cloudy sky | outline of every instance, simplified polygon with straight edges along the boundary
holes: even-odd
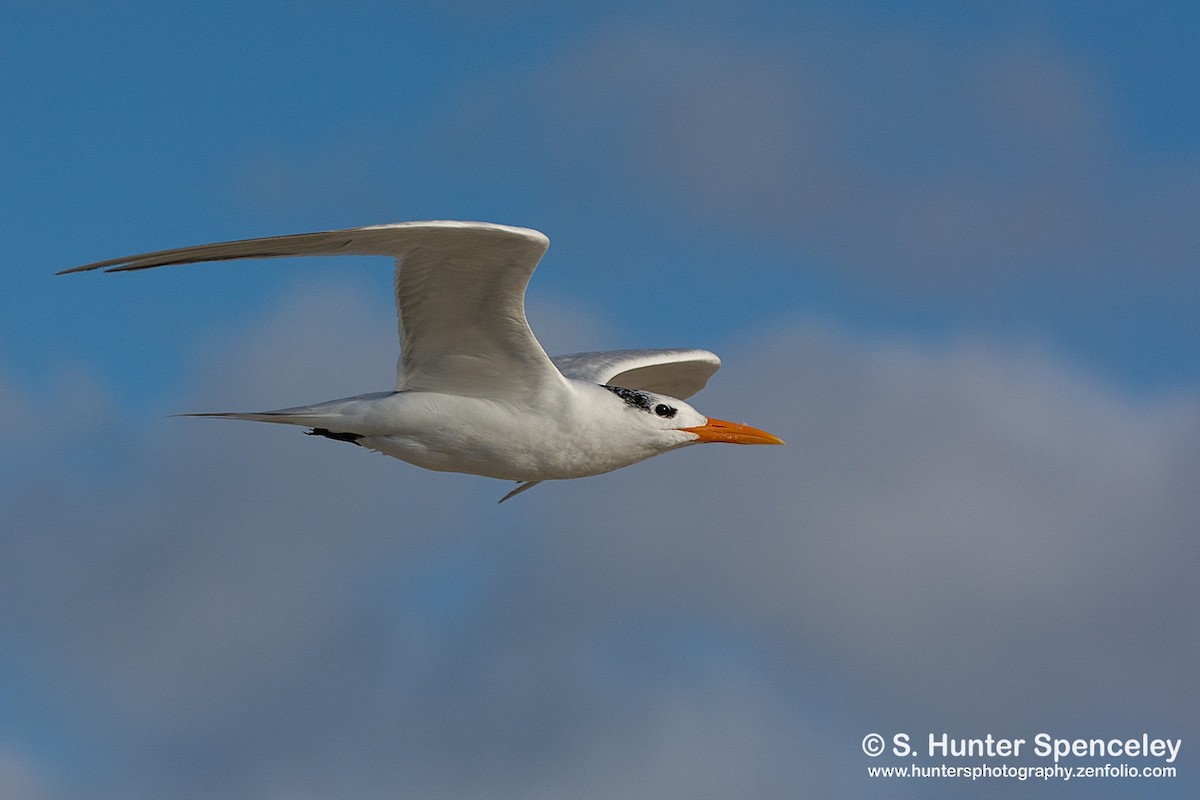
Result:
[[[551,798],[1194,797],[1200,789],[1199,587],[1200,497],[1200,17],[1190,3],[506,3],[39,3],[7,8],[0,30],[0,219],[8,287],[0,297],[0,795],[4,800],[320,798]],[[56,269],[128,253],[225,239],[434,217],[535,226],[553,239],[528,295],[530,320],[549,351],[694,345],[718,351],[726,364],[694,405],[781,434],[788,448],[690,448],[610,475],[541,487],[497,507],[508,484],[429,472],[290,429],[172,418],[174,412],[280,407],[390,387],[396,350],[387,261],[310,259],[54,278]],[[859,743],[869,732],[962,737],[1182,738],[1178,778],[1046,782],[868,779],[867,767],[913,761],[864,755]],[[1073,765],[1162,761],[1096,757]]]

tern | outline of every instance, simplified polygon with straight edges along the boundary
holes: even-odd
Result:
[[[185,415],[305,426],[310,434],[359,445],[426,469],[480,475],[519,483],[501,502],[543,481],[577,478],[605,473],[681,447],[704,442],[784,444],[778,437],[747,425],[706,417],[683,401],[702,389],[721,364],[717,355],[702,349],[663,349],[576,353],[550,358],[530,330],[523,302],[528,281],[550,243],[538,230],[478,222],[432,221],[399,223],[233,241],[157,251],[78,266],[58,274],[99,270],[120,272],[191,263],[298,256],[369,255],[395,258],[394,283],[401,349],[394,389],[273,411],[191,414]]]

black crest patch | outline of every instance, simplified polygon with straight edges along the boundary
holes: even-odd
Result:
[[[621,398],[627,404],[648,411],[651,409],[652,401],[648,395],[638,391],[620,387],[603,384],[602,387],[612,392]]]

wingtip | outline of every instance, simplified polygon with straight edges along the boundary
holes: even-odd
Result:
[[[93,270],[98,268],[96,265],[88,265],[78,266],[58,271],[54,273],[55,276],[59,276],[82,272]]]
[[[125,271],[132,268],[127,265],[128,259],[114,259],[86,264],[62,270],[55,273],[56,276],[92,271],[101,270],[105,272],[114,272]]]

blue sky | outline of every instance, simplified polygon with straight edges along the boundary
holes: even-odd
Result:
[[[801,312],[828,317],[859,331],[904,335],[1034,337],[1108,380],[1151,390],[1196,386],[1197,235],[1186,211],[1197,198],[1197,64],[1186,10],[1088,9],[1041,4],[969,13],[949,4],[917,4],[903,11],[852,4],[830,9],[701,6],[681,16],[673,6],[598,6],[572,14],[534,4],[501,11],[470,5],[345,5],[335,11],[305,4],[171,7],[98,6],[62,15],[27,10],[6,26],[4,93],[14,121],[6,126],[6,213],[20,290],[5,295],[3,341],[24,343],[30,330],[62,360],[81,352],[72,324],[39,330],[44,308],[57,306],[101,343],[85,350],[89,362],[120,370],[124,335],[82,309],[101,302],[151,304],[158,286],[66,286],[45,276],[62,265],[146,247],[403,218],[496,218],[546,229],[556,244],[534,291],[592,299],[636,339],[671,335],[678,314],[701,335],[728,335],[750,320],[779,319]],[[216,288],[233,312],[255,309],[275,276],[250,274]],[[47,359],[36,346],[10,344],[5,355],[23,381],[44,386]],[[670,321],[659,310],[680,288],[681,271],[695,280],[757,280],[721,293],[697,286],[694,302],[675,303]],[[159,311],[189,330],[212,321],[200,296]],[[163,330],[148,357],[167,365],[174,336]]]
[[[1138,788],[1145,797],[1195,795],[1195,610],[1200,302],[1200,14],[1187,3],[853,3],[333,4],[32,4],[8,11],[0,33],[0,202],[10,288],[0,296],[0,478],[0,794],[6,797],[645,796],[961,796],[960,786],[871,784],[857,742],[870,730],[1183,736],[1183,777]],[[700,447],[603,478],[542,487],[496,509],[500,483],[421,471],[289,432],[168,418],[173,412],[286,406],[391,386],[395,350],[388,263],[364,258],[208,266],[115,276],[52,274],[79,263],[164,247],[343,226],[441,217],[535,226],[553,241],[528,295],[531,324],[550,350],[707,346],[726,362],[696,407],[763,426],[791,442],[785,452]],[[1086,796],[1123,796],[1121,785],[1094,782]],[[1007,797],[1004,783],[970,789]]]

